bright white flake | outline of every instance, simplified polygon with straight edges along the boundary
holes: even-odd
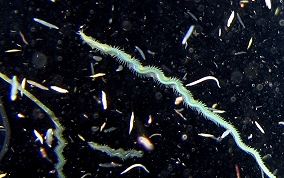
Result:
[[[50,86],[51,89],[60,93],[68,93],[68,90],[55,86]]]
[[[54,25],[43,20],[37,18],[33,18],[33,20],[41,24],[50,28],[59,29],[58,27]]]
[[[235,12],[233,10],[227,22],[227,27],[230,27],[232,22],[233,21],[235,16]]]

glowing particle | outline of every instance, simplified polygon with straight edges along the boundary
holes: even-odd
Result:
[[[152,123],[153,119],[152,120],[152,115],[149,115],[148,124],[150,125]]]
[[[252,139],[253,135],[251,133],[248,137],[248,140]]]
[[[129,132],[129,136],[133,128],[134,120],[134,112],[132,112],[130,120]]]
[[[275,14],[275,16],[279,15],[280,11],[281,11],[281,7],[277,7],[274,14]]]
[[[26,41],[25,37],[21,31],[19,33],[21,37],[23,42],[27,45],[30,44]]]
[[[139,136],[137,139],[137,142],[143,146],[146,150],[150,151],[154,149],[154,146],[149,139],[143,136]]]
[[[227,27],[230,27],[232,22],[233,21],[235,16],[235,12],[233,10],[227,22]]]
[[[251,46],[253,42],[253,38],[251,37],[248,44],[247,49],[247,50],[250,49]]]
[[[69,91],[65,89],[55,86],[50,86],[51,89],[60,93],[68,93]]]
[[[200,133],[197,135],[208,138],[213,138],[215,136],[211,134],[202,133]]]
[[[100,77],[106,75],[105,73],[99,73],[89,76],[90,77],[95,78]]]
[[[39,132],[35,130],[34,129],[34,133],[37,138],[40,142],[42,145],[43,143],[43,139]]]
[[[107,108],[107,103],[106,94],[103,90],[101,93],[102,94],[102,98],[103,108],[105,111]]]
[[[105,122],[101,125],[100,130],[101,131],[105,128],[106,124],[106,122]]]
[[[7,50],[4,52],[8,53],[15,52],[19,52],[23,50],[17,49],[10,49],[12,50]]]
[[[4,174],[0,174],[0,178],[4,178],[7,174],[8,173],[2,173]]]
[[[83,141],[85,141],[84,137],[79,134],[78,133],[78,137]]]
[[[25,118],[25,115],[24,115],[20,113],[19,114],[18,112],[17,117],[21,118]]]
[[[222,34],[222,30],[223,29],[219,28],[218,32],[219,38]]]
[[[184,141],[188,139],[188,138],[187,134],[183,134],[182,137],[182,141]]]
[[[231,131],[230,130],[226,130],[221,136],[220,138],[222,139],[229,135]]]
[[[264,134],[266,132],[264,130],[256,120],[255,123],[255,124],[260,131]]]
[[[267,9],[271,9],[272,6],[271,1],[272,0],[265,0],[266,6],[269,8]]]
[[[53,162],[48,158],[48,157],[47,153],[44,147],[41,147],[40,150],[41,156],[46,159],[51,163]]]
[[[212,106],[213,109],[217,109],[215,108],[219,105],[216,103],[215,102]]]
[[[58,27],[54,25],[43,20],[37,18],[33,18],[33,20],[41,24],[50,28],[59,29]]]
[[[12,80],[12,84],[10,98],[13,102],[14,101],[17,99],[18,90],[18,86],[19,84],[17,80],[17,76],[13,76]]]
[[[121,65],[120,64],[116,70],[116,72],[119,72],[123,70],[123,66]]]
[[[175,101],[175,105],[179,105],[183,100],[183,98],[184,97],[180,96],[176,98]]]
[[[210,110],[214,113],[221,114],[226,112],[227,111],[221,110],[220,110],[212,108],[208,108],[208,110]]]

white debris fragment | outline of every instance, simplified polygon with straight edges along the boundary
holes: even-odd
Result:
[[[33,20],[41,24],[50,28],[59,29],[58,27],[52,24],[37,18],[33,18]]]
[[[103,90],[101,93],[102,93],[102,97],[103,109],[106,110],[107,108],[107,103],[106,94]]]
[[[195,27],[194,25],[191,25],[187,32],[182,41],[182,45],[186,45],[187,47],[187,41],[192,34]]]
[[[272,7],[271,0],[265,0],[266,5],[268,8],[269,9],[273,8]]]
[[[233,10],[227,22],[227,27],[230,27],[232,22],[233,21],[235,16],[235,12]]]
[[[43,143],[43,139],[41,135],[38,131],[34,130],[34,133],[37,138],[40,142],[42,145]]]
[[[264,134],[266,132],[264,130],[256,120],[255,123],[255,124],[260,131]]]
[[[69,91],[65,89],[55,86],[50,86],[51,89],[60,93],[68,93]]]
[[[12,80],[12,84],[10,85],[12,85],[11,89],[10,98],[13,102],[14,101],[17,99],[18,89],[19,84],[17,80],[17,76],[13,76]]]
[[[46,133],[45,140],[46,144],[50,147],[52,146],[53,136],[53,129],[51,128],[47,130]]]

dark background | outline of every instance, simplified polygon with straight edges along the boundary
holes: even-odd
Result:
[[[85,25],[85,33],[104,43],[118,47],[140,60],[143,64],[160,67],[166,75],[180,78],[186,84],[208,75],[213,75],[220,80],[221,90],[211,80],[189,88],[195,99],[202,101],[210,107],[215,103],[219,103],[217,108],[227,111],[221,115],[238,129],[245,143],[258,150],[262,156],[270,154],[270,158],[264,160],[271,172],[276,171],[277,177],[284,177],[283,163],[284,127],[277,123],[283,119],[283,64],[284,60],[283,37],[284,28],[280,22],[284,18],[283,11],[275,15],[276,8],[283,9],[280,1],[273,2],[271,11],[265,5],[265,1],[251,2],[241,9],[239,1],[202,1],[198,0],[168,1],[159,0],[131,1],[62,1],[58,0],[54,3],[48,0],[36,1],[11,1],[0,1],[0,71],[10,77],[16,75],[20,82],[24,77],[47,86],[55,85],[69,90],[69,94],[60,94],[53,91],[44,91],[27,85],[26,89],[32,93],[52,110],[66,129],[63,134],[68,143],[63,153],[67,161],[63,171],[67,177],[80,177],[89,172],[91,177],[236,177],[235,164],[239,167],[242,177],[261,177],[261,171],[253,157],[240,150],[230,135],[219,143],[209,138],[199,137],[197,133],[206,133],[220,136],[225,130],[182,105],[174,106],[175,95],[171,89],[160,86],[149,78],[139,78],[125,67],[121,72],[115,72],[119,65],[112,57],[95,52],[90,52],[91,48],[84,43],[76,33],[81,25]],[[9,177],[56,177],[56,173],[51,173],[57,160],[54,150],[56,143],[55,138],[52,149],[38,142],[33,132],[34,129],[43,134],[50,128],[54,128],[50,118],[31,101],[25,97],[20,97],[14,102],[10,101],[10,85],[1,80],[0,92],[11,126],[11,139],[9,149],[0,163],[0,170]],[[104,153],[92,150],[78,135],[84,136],[85,140],[107,145],[116,149],[120,148],[141,150],[144,148],[136,143],[137,136],[141,134],[148,136],[159,132],[163,137],[155,137],[151,139],[155,146],[153,152],[144,151],[144,158],[136,158],[123,161],[118,158],[111,158]],[[196,33],[191,36],[186,49],[180,44],[190,25],[195,25]],[[236,16],[230,28],[226,28],[227,20],[233,10],[241,16],[246,28],[242,27]],[[137,163],[143,164],[151,172],[148,174],[136,168],[123,175],[119,174],[128,167]],[[94,97],[100,98],[102,90],[106,92],[108,100],[108,109],[104,110]],[[105,121],[107,128],[116,127],[116,130],[108,133],[91,131],[93,126],[100,127]],[[33,18],[38,18],[58,26],[60,30],[50,29],[34,21]],[[93,80],[87,76],[91,76],[90,63],[94,64],[95,73],[107,73],[104,77]],[[97,165],[114,161],[124,166],[115,168],[102,168]],[[135,123],[133,133],[128,134],[130,115],[133,110],[135,115]],[[41,156],[39,149],[44,147],[51,162]],[[144,61],[134,47],[140,47],[147,57]],[[252,121],[256,121],[265,129],[265,135],[260,132]],[[173,109],[181,109],[186,121],[181,118]],[[29,45],[24,44],[19,34],[21,30]],[[92,59],[94,55],[104,58],[99,63]],[[4,53],[10,49],[22,49],[17,53]],[[153,124],[147,125],[149,115],[153,116]],[[247,51],[248,42],[253,37],[252,47]],[[197,17],[197,22],[187,12],[189,11]],[[26,118],[17,118],[18,113],[24,114]],[[148,54],[146,50],[155,51],[155,55]],[[183,133],[187,135],[188,139],[182,140]],[[233,55],[244,50],[245,54]],[[253,138],[248,140],[249,134],[253,134]],[[34,59],[39,54],[44,57]],[[221,36],[217,35],[222,28]],[[43,61],[44,66],[39,65]]]

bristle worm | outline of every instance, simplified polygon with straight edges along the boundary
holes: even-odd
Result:
[[[117,48],[112,47],[106,44],[102,44],[91,37],[85,35],[81,29],[78,33],[81,36],[82,40],[92,48],[100,51],[105,54],[107,54],[111,56],[120,63],[128,67],[132,72],[136,73],[140,76],[152,77],[155,81],[161,84],[172,88],[176,93],[184,98],[184,104],[190,108],[196,111],[200,114],[205,118],[210,120],[219,126],[231,131],[230,133],[233,137],[238,147],[247,153],[253,156],[257,163],[261,169],[268,177],[273,178],[277,178],[267,167],[264,163],[260,154],[257,150],[246,145],[243,141],[238,131],[234,126],[219,115],[210,111],[207,106],[203,103],[194,99],[192,93],[184,87],[183,83],[179,79],[165,76],[165,75],[161,69],[153,66],[143,66],[139,61],[123,51]]]
[[[101,145],[97,143],[93,142],[88,142],[89,145],[92,149],[100,151],[106,153],[108,156],[113,157],[117,157],[121,159],[121,160],[125,160],[131,158],[136,157],[138,158],[143,156],[143,151],[139,150],[141,151],[133,150],[134,149],[126,150],[126,151],[122,148],[116,149],[118,150],[113,149],[106,145]]]

